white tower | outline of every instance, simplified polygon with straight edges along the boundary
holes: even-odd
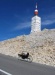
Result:
[[[31,32],[40,32],[41,30],[41,19],[38,15],[37,5],[36,3],[36,8],[34,12],[34,15],[36,16],[32,17],[31,26]]]

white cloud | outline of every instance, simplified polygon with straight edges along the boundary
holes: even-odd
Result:
[[[29,28],[31,24],[30,22],[27,22],[23,23],[19,23],[15,28],[14,26],[13,30],[20,30],[25,28]]]
[[[46,20],[42,22],[42,25],[49,25],[55,23],[55,20]]]
[[[45,14],[42,18],[42,25],[49,25],[55,23],[55,13],[51,13],[53,14],[46,15]],[[19,30],[26,28],[31,27],[31,21],[28,21],[27,23],[26,18],[25,16],[25,21],[22,23],[17,24],[12,30],[12,31]]]
[[[55,23],[55,13],[48,15],[43,17],[42,25],[49,25]]]

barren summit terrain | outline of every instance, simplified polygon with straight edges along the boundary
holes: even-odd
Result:
[[[14,57],[18,57],[18,53],[23,52],[21,51],[26,51],[30,53],[30,54],[33,58],[33,62],[35,62],[48,65],[55,66],[55,29],[47,30],[49,29],[44,29],[43,31],[35,33],[31,33],[28,35],[16,36],[18,37],[10,39],[0,42],[0,53],[7,55],[14,56]]]

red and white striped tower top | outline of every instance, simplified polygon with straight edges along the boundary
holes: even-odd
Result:
[[[35,15],[38,15],[37,4],[36,2],[36,8],[34,12]]]

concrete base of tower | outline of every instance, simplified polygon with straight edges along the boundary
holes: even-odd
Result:
[[[35,32],[31,31],[30,34],[38,34],[42,32],[40,31],[33,31]]]

